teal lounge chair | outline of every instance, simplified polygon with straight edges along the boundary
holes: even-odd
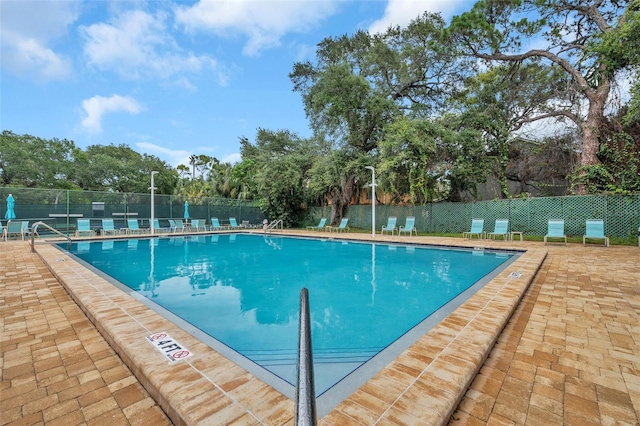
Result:
[[[494,227],[494,231],[486,234],[487,238],[491,238],[495,240],[496,236],[502,236],[503,240],[507,240],[509,236],[509,219],[496,219]]]
[[[326,224],[327,218],[321,218],[317,226],[306,226],[307,230],[318,230],[316,231],[324,230]]]
[[[116,235],[121,233],[118,229],[115,229],[114,220],[112,219],[102,219],[102,227],[101,234],[106,236],[107,235]]]
[[[477,235],[479,240],[480,239],[484,238],[484,229],[483,231],[484,223],[484,219],[472,219],[472,223],[470,231],[464,232],[463,233],[463,238],[467,238],[471,239],[474,235]]]
[[[544,237],[544,244],[548,244],[547,243],[548,238],[553,238],[558,239],[562,238],[567,246],[567,238],[564,229],[564,220],[560,219],[548,219],[548,229],[547,233]]]
[[[385,235],[384,234],[385,232],[389,232],[393,235],[394,233],[397,229],[396,225],[397,221],[397,217],[393,216],[389,216],[388,219],[387,224],[382,226],[381,230],[381,234]]]
[[[155,219],[154,217],[154,222],[153,226],[154,228],[154,232],[162,233],[166,232],[170,232],[168,228],[161,228],[160,225],[159,219]]]
[[[76,229],[75,236],[78,237],[85,235],[90,237],[95,235],[95,232],[91,229],[90,220],[91,219],[77,219],[77,224]]]
[[[230,217],[229,220],[230,225],[229,225],[231,229],[239,229],[240,227],[238,225],[235,217]]]
[[[191,227],[192,231],[197,231],[195,232],[202,231],[206,231],[205,220],[199,219],[192,219],[191,222]]]
[[[184,223],[182,219],[175,219],[174,222],[175,225],[174,232],[185,232],[185,227]]]
[[[18,237],[23,240],[24,240],[24,233],[22,227],[22,223],[18,221],[9,221],[7,224],[6,235],[6,239],[11,239],[14,235],[17,239]]]
[[[140,229],[138,219],[127,219],[127,225],[128,227],[127,232],[130,234],[138,234],[145,233],[148,231],[145,229]]]
[[[329,231],[343,232],[342,231],[348,232],[349,229],[348,224],[348,218],[342,218],[341,222],[340,223],[337,227],[333,227],[333,226],[328,227]]]
[[[21,223],[21,227],[24,238],[30,236],[31,232],[31,231],[29,227],[29,221],[22,221]]]
[[[409,233],[410,237],[414,232],[416,236],[418,235],[417,230],[415,226],[415,217],[411,216],[410,216],[406,218],[405,225],[400,227],[398,232],[400,236],[403,233]]]
[[[212,216],[211,221],[211,228],[209,228],[213,231],[218,231],[226,229],[228,229],[228,227],[227,226],[223,226],[219,223],[219,219],[217,218],[213,218]]]
[[[586,245],[586,239],[604,240],[605,246],[609,248],[609,238],[605,235],[604,230],[604,221],[599,219],[586,219],[586,232],[583,236],[583,246]]]

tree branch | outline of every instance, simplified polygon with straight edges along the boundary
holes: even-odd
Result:
[[[558,112],[553,112],[539,115],[534,117],[522,119],[514,123],[514,131],[518,130],[525,124],[531,123],[537,121],[549,118],[564,117],[568,118],[578,125],[580,124],[580,118],[576,115],[567,111],[556,111]]]
[[[520,54],[509,55],[498,52],[490,54],[481,53],[476,51],[474,55],[482,59],[489,60],[493,60],[517,62],[532,58],[545,58],[552,62],[557,64],[572,76],[572,77],[585,93],[593,91],[592,90],[584,76],[566,60],[551,52],[544,50],[539,50],[536,49]]]

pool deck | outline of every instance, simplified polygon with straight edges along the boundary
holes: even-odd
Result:
[[[527,249],[523,255],[464,304],[321,419],[319,425],[541,424],[552,425],[640,424],[640,251],[639,247],[563,245],[528,242],[481,241],[431,237],[385,237],[377,236],[375,240],[461,246]],[[294,402],[245,371],[48,244],[36,244],[37,254],[32,254],[26,242],[0,242],[0,362],[2,369],[0,388],[0,424],[208,424],[293,425]],[[146,339],[148,335],[164,330],[194,353],[192,357],[171,365]],[[369,234],[330,234],[301,231],[297,234],[371,240]]]

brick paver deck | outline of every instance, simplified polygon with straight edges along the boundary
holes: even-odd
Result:
[[[451,419],[450,424],[563,425],[640,424],[640,248],[588,246],[572,244],[544,246],[548,254],[534,280]],[[26,243],[4,243],[0,243],[0,332],[2,376],[0,386],[0,424],[169,424],[168,419],[36,255],[31,254]],[[428,419],[419,420],[396,408],[393,415],[381,418],[376,414],[385,407],[370,405],[363,399],[351,398],[323,421],[333,419],[342,425],[434,424]],[[459,239],[419,238],[413,241],[461,244]],[[524,242],[521,247],[540,248],[543,244]],[[291,424],[290,416],[283,423]],[[366,419],[377,419],[374,424]]]
[[[79,424],[94,425],[166,425],[171,423],[155,401],[149,395],[51,273],[36,254],[32,254],[28,245],[21,242],[1,242],[0,247],[0,364],[2,368],[0,379],[0,425],[22,425],[41,424],[70,426]]]
[[[568,247],[550,245],[547,258],[511,320],[455,413],[451,424],[458,425],[596,425],[640,425],[640,249],[632,247],[586,247],[573,244]]]

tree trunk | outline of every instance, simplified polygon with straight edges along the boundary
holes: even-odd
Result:
[[[582,150],[580,156],[580,167],[595,165],[599,164],[600,162],[597,156],[600,144],[600,130],[604,123],[604,114],[605,106],[610,90],[610,83],[608,80],[602,82],[596,90],[587,91],[586,95],[589,101],[589,107],[586,119],[580,125],[582,136]],[[586,189],[583,185],[579,185],[574,188],[575,193],[581,195],[586,194]]]
[[[583,135],[582,152],[580,158],[580,166],[596,165],[600,163],[597,154],[599,150],[599,143],[600,129],[603,123],[605,103],[608,95],[608,90],[605,92],[599,91],[590,97],[589,110],[586,119],[581,125],[582,137]]]
[[[342,182],[341,188],[335,188],[332,192],[330,197],[331,201],[332,210],[331,225],[337,225],[346,214],[346,212],[350,204],[351,198],[354,192],[354,188],[355,176],[347,176]]]

